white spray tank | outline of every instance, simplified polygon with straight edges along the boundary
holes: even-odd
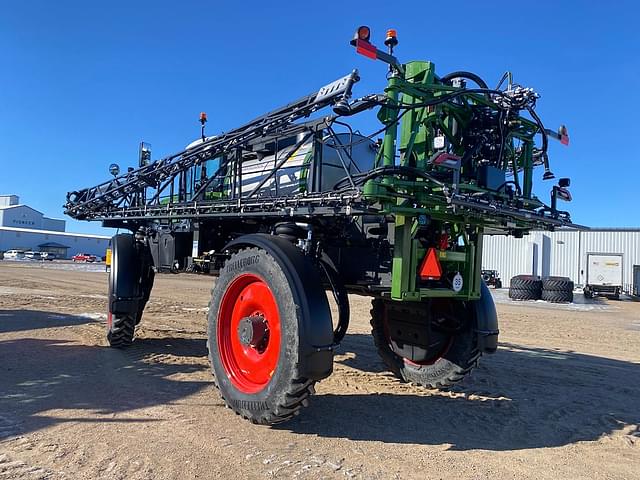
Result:
[[[242,194],[247,195],[269,176],[277,165],[289,154],[289,158],[260,188],[256,194],[257,198],[292,196],[308,191],[311,181],[311,167],[315,148],[322,148],[321,159],[320,191],[325,192],[332,191],[338,182],[347,176],[345,165],[351,175],[368,172],[373,168],[378,147],[372,140],[358,133],[340,133],[333,136],[325,136],[321,142],[315,142],[312,138],[298,146],[306,134],[302,133],[297,137],[289,139],[288,146],[278,149],[277,153],[246,152],[242,164]],[[228,175],[225,179],[224,197],[230,197],[230,178]],[[202,143],[202,138],[188,144],[187,149]],[[208,166],[208,174],[214,174],[212,168]],[[343,182],[342,187],[349,184]]]

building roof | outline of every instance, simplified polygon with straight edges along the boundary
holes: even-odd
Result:
[[[41,212],[27,205],[23,204],[16,204],[18,205],[0,206],[0,210],[6,210],[23,207],[21,208],[27,208],[36,212],[39,214],[44,216],[45,215]]]
[[[107,236],[90,234],[86,234],[66,232],[46,230],[24,228],[10,227],[4,227],[0,226],[0,231],[11,231],[29,233],[36,233],[40,234],[53,235],[75,237],[81,237],[86,238],[97,239],[110,240],[111,237]]]
[[[571,231],[594,232],[640,232],[640,227],[589,227],[577,229],[567,228],[563,227],[556,230],[557,231]]]
[[[6,210],[21,207],[25,207],[30,209],[34,211],[43,216],[43,218],[51,220],[63,221],[67,221],[64,219],[52,217],[48,217],[38,210],[25,204],[15,204],[17,205],[1,206],[0,204],[0,210]]]
[[[640,233],[640,227],[594,227],[576,228],[563,227],[555,229],[555,232],[573,233],[577,233],[581,232],[586,233],[602,232],[617,233]],[[504,230],[498,230],[487,227],[484,232],[487,235],[507,235]],[[542,233],[553,232],[553,231],[537,229],[533,229],[529,232],[538,232]]]

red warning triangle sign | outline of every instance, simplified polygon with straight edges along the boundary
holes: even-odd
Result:
[[[442,273],[442,268],[440,263],[437,257],[436,248],[429,248],[424,258],[419,271],[420,278],[423,280],[440,280]]]

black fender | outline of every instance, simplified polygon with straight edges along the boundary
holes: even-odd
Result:
[[[479,350],[486,353],[493,353],[497,350],[499,331],[497,314],[493,298],[484,280],[481,280],[481,298],[473,302],[475,309],[477,344]]]
[[[149,297],[153,282],[153,271],[150,267],[149,262],[132,234],[117,234],[111,239],[112,261],[109,279],[109,310],[112,314],[123,315],[139,315]]]
[[[321,283],[322,275],[310,259],[297,247],[287,240],[276,236],[265,234],[249,234],[237,238],[226,245],[225,250],[237,250],[243,247],[257,247],[264,250],[273,257],[283,270],[293,292],[295,303],[301,311],[299,318],[300,344],[300,373],[307,378],[318,380],[328,377],[332,373],[333,363],[334,336],[331,314],[326,294]]]
[[[318,266],[325,275],[325,277],[328,282],[338,309],[338,324],[334,331],[334,337],[333,342],[336,346],[343,340],[347,332],[350,320],[350,307],[348,297],[348,292],[335,265],[331,259],[326,253],[322,253],[322,255],[318,262]]]

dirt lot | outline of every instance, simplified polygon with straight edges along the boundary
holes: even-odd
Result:
[[[311,478],[537,478],[640,478],[640,303],[601,301],[585,305],[554,307],[539,303],[513,304],[498,294],[502,344],[497,354],[484,358],[480,368],[455,392],[438,392],[400,383],[383,370],[368,333],[368,298],[352,297],[354,323],[336,358],[335,375],[320,383],[310,406],[294,421],[275,428],[252,426],[224,407],[211,383],[205,345],[205,312],[212,281],[211,277],[159,275],[135,345],[124,352],[107,348],[104,338],[106,279],[105,272],[73,271],[14,264],[0,261],[0,478]]]

